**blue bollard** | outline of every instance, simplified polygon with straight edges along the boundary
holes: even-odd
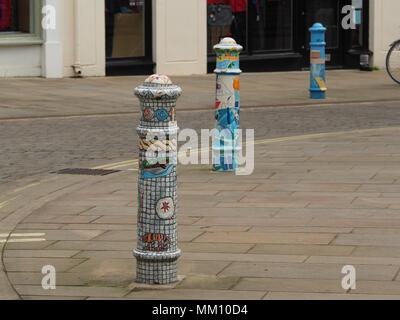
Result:
[[[325,33],[327,29],[320,23],[316,23],[308,30],[311,32],[310,55],[310,99],[325,99],[326,97],[327,86],[326,85],[326,71],[325,64],[326,60],[325,49],[326,45],[325,38]]]
[[[238,156],[241,149],[239,140],[240,118],[240,76],[241,72],[240,68],[239,55],[243,48],[232,38],[224,38],[214,49],[217,55],[217,66],[215,72],[217,76],[216,101],[216,132],[213,143],[213,171],[220,172],[233,172],[237,170],[238,166]]]

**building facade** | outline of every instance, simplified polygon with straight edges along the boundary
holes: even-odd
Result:
[[[396,0],[83,0],[0,0],[0,77],[39,76],[50,78],[89,76],[146,74],[154,72],[172,75],[204,74],[213,70],[215,58],[212,48],[223,36],[232,36],[243,46],[242,67],[245,72],[307,69],[309,62],[309,27],[315,22],[322,22],[327,28],[327,65],[331,68],[358,68],[361,53],[373,52],[373,65],[384,68],[385,59],[390,43],[400,37],[400,19],[396,16],[400,9],[400,2]],[[342,8],[353,5],[352,15],[353,28],[345,30],[341,24],[349,14]]]

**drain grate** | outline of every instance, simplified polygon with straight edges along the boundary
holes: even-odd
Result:
[[[113,170],[97,169],[77,168],[69,168],[61,170],[60,170],[54,173],[58,174],[75,175],[79,175],[98,176],[104,176],[115,173],[120,172],[120,170]]]

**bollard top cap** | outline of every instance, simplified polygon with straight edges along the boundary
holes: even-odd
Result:
[[[318,23],[314,23],[312,27],[308,30],[311,31],[325,31],[327,30],[321,23],[317,22]]]
[[[239,51],[243,50],[243,47],[236,42],[233,38],[228,37],[221,39],[220,43],[214,46],[214,50],[235,50]]]
[[[134,91],[135,95],[140,99],[151,100],[151,99],[160,100],[165,100],[176,99],[182,94],[182,89],[178,86],[173,84],[169,77],[165,75],[153,74],[146,79],[143,84],[137,87]]]
[[[165,75],[154,74],[150,76],[144,81],[145,86],[146,85],[172,85],[172,82],[169,77]]]

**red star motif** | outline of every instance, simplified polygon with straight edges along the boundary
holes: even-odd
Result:
[[[166,213],[170,210],[170,206],[168,202],[163,202],[161,208],[162,211],[163,209],[164,213]]]

